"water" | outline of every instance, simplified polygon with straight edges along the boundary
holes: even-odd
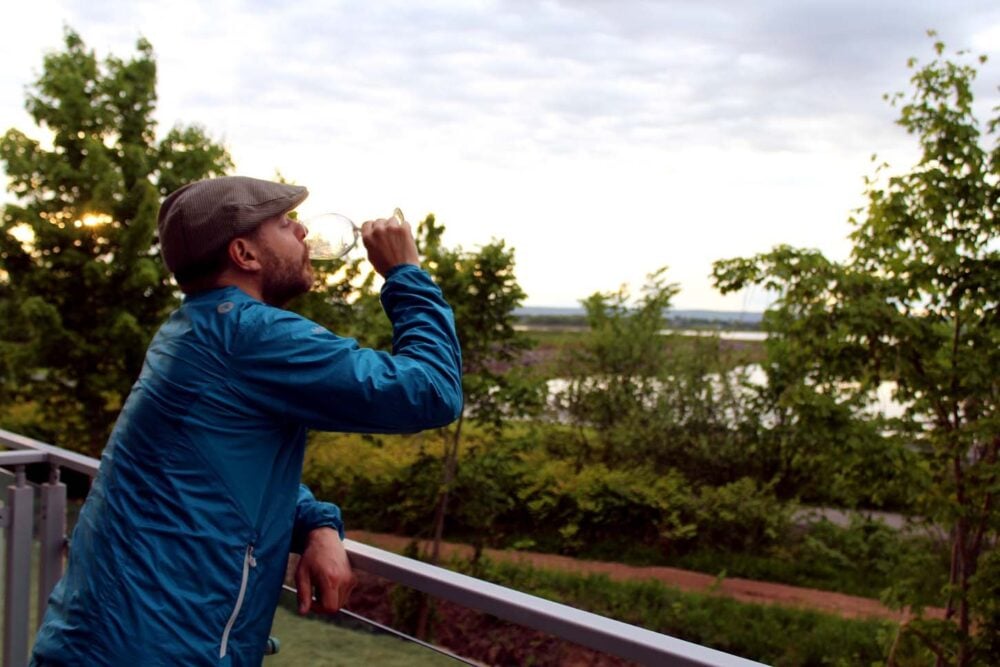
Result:
[[[906,406],[895,400],[894,395],[898,385],[893,381],[885,381],[878,386],[864,412],[871,415],[880,415],[887,418],[898,418],[904,415]],[[763,367],[759,364],[749,364],[735,369],[729,373],[729,384],[735,384],[743,381],[752,386],[767,386],[767,376]],[[549,404],[553,405],[555,397],[569,388],[571,380],[567,378],[554,378],[547,382]],[[563,421],[563,416],[556,416],[558,420]],[[737,333],[753,333],[751,332],[733,332]],[[720,384],[716,377],[716,385]]]
[[[723,330],[673,329],[666,328],[660,331],[661,335],[674,335],[708,337],[716,336],[722,340],[756,342],[767,340],[767,332],[757,331]],[[543,325],[537,325],[515,324],[513,328],[517,331],[525,332],[550,330],[554,331],[569,330],[587,331],[586,327],[570,327],[558,325],[547,326]]]
[[[685,336],[708,337],[716,336],[721,340],[744,341],[763,341],[767,339],[767,333],[762,331],[699,330],[685,329],[676,330],[674,329],[663,329],[659,333],[666,335],[680,335]]]

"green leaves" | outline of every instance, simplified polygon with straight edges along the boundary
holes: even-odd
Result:
[[[521,353],[531,345],[530,339],[515,329],[515,309],[521,305],[526,295],[516,279],[514,252],[503,240],[494,240],[472,251],[444,246],[442,240],[444,229],[431,214],[418,228],[418,242],[425,259],[424,263],[454,310],[457,330],[462,348],[466,413],[472,419],[498,428],[504,419],[537,413],[543,400],[541,384],[511,370]]]
[[[6,207],[0,226],[0,270],[5,272],[0,309],[10,325],[0,327],[0,355],[17,355],[0,362],[0,387],[6,387],[9,400],[35,402],[41,425],[34,435],[92,453],[99,451],[123,399],[139,371],[145,346],[176,300],[176,290],[156,255],[156,217],[161,195],[189,181],[223,173],[233,165],[225,149],[212,143],[201,129],[176,128],[157,146],[155,129],[156,66],[151,45],[140,38],[135,56],[127,60],[112,56],[101,62],[76,33],[67,29],[64,50],[46,55],[42,73],[27,95],[27,109],[41,129],[53,133],[51,151],[22,131],[10,128],[0,140],[0,155],[15,202]],[[30,327],[34,335],[27,343],[18,324]],[[27,237],[28,243],[13,240],[12,231]],[[17,348],[1,344],[19,341]]]

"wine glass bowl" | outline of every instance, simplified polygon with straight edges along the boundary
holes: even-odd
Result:
[[[308,231],[305,241],[310,251],[310,259],[323,261],[340,259],[347,255],[357,244],[360,234],[360,228],[347,217],[336,213],[326,213],[304,220],[303,224]]]
[[[320,261],[328,261],[342,259],[356,246],[361,235],[361,229],[351,220],[345,216],[337,213],[324,213],[302,221],[307,231],[305,240],[310,252],[310,259]],[[404,216],[400,209],[396,208],[393,213],[393,217],[399,225],[404,222]]]

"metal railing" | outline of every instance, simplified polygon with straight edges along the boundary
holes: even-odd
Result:
[[[759,663],[691,643],[401,556],[351,540],[344,541],[353,567],[456,603],[582,645],[646,665],[689,667],[752,667]],[[41,518],[37,533],[39,543],[38,592],[37,600],[38,618],[42,619],[50,592],[62,574],[66,541],[66,485],[60,481],[60,469],[67,468],[94,478],[98,470],[97,460],[0,429],[0,445],[15,451],[0,451],[0,468],[13,469],[16,481],[7,488],[6,503],[0,512],[5,538],[3,665],[12,666],[27,665],[30,609],[31,560],[34,534],[34,490],[27,484],[25,466],[32,464],[49,464],[49,481],[40,485]]]

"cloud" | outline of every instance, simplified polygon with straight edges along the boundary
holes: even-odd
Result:
[[[960,12],[938,9],[933,4],[840,2],[756,3],[468,2],[296,3],[286,6],[230,2],[215,6],[184,2],[175,14],[185,20],[156,42],[164,74],[183,70],[178,107],[225,119],[230,126],[249,111],[281,138],[300,131],[362,145],[375,139],[410,142],[413,131],[423,134],[428,143],[447,144],[450,137],[463,138],[462,153],[505,160],[499,149],[577,155],[604,154],[629,143],[660,146],[737,144],[778,151],[810,149],[817,140],[815,119],[828,119],[831,126],[847,118],[857,129],[835,140],[864,144],[874,127],[862,118],[891,118],[880,93],[905,85],[904,59],[926,45],[922,35],[925,24],[961,25]],[[195,44],[218,45],[198,60],[198,77],[191,77],[191,56],[178,36]],[[153,25],[153,5],[129,11],[127,4],[115,8],[145,25]]]
[[[735,3],[686,1],[625,3],[604,1],[523,2],[303,2],[280,6],[264,1],[206,3],[180,0],[168,15],[153,3],[117,2],[97,3],[67,2],[65,14],[97,31],[97,46],[147,35],[158,50],[161,74],[178,100],[170,109],[234,121],[240,115],[269,116],[275,133],[297,125],[308,131],[330,132],[351,122],[356,140],[396,135],[411,127],[433,136],[480,136],[467,150],[483,154],[505,143],[568,154],[606,151],[631,142],[669,146],[735,142],[769,150],[795,150],[812,145],[811,119],[857,117],[859,143],[869,132],[860,117],[891,117],[880,97],[884,91],[905,87],[905,58],[930,50],[922,32],[931,25],[966,42],[983,17],[1000,22],[1000,15],[985,2],[960,3],[970,12],[937,3],[836,1]]]

